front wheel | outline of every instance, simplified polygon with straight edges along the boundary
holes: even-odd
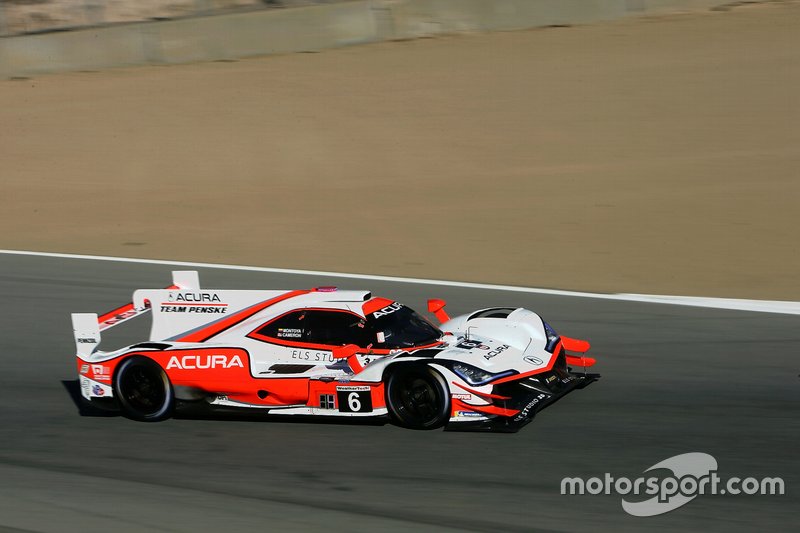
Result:
[[[175,402],[172,387],[164,370],[154,361],[146,357],[136,356],[122,362],[117,372],[114,384],[114,390],[124,414],[130,418],[142,421],[159,421],[170,417],[174,409]]]
[[[385,394],[387,408],[390,416],[397,425],[412,429],[435,429],[441,427],[449,420],[450,410],[449,391],[442,376],[434,370],[424,365],[401,364],[389,369],[390,373],[386,382]]]

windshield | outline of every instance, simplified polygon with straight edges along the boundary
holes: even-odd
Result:
[[[367,320],[372,330],[376,332],[377,336],[376,348],[400,349],[428,344],[438,341],[442,337],[442,332],[427,320],[411,309],[401,304],[395,303],[376,312],[368,314]]]

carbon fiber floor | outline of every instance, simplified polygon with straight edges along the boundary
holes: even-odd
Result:
[[[0,527],[12,531],[134,531],[373,530],[442,529],[501,531],[666,530],[746,531],[767,528],[788,529],[795,524],[800,478],[795,448],[800,438],[798,380],[800,317],[465,289],[217,270],[201,270],[203,286],[233,288],[299,288],[322,284],[371,289],[422,310],[428,296],[447,298],[451,314],[482,306],[506,304],[534,308],[565,334],[591,340],[603,380],[564,399],[516,435],[407,431],[392,426],[239,419],[175,419],[155,424],[136,423],[120,417],[80,417],[65,385],[74,379],[70,311],[102,311],[128,300],[134,288],[164,286],[170,267],[0,255],[0,291],[4,310],[0,338],[0,443]],[[680,509],[659,517],[633,518],[622,511],[619,495],[561,496],[558,489],[564,476],[637,476],[652,465],[675,454],[703,451],[717,458],[720,476],[782,476],[788,490],[784,496],[701,496]],[[104,338],[104,348],[144,338],[148,324],[144,320]]]

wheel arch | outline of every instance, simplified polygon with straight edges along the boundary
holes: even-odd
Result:
[[[117,358],[112,375],[112,386],[116,383],[120,369],[124,366],[125,362],[133,358],[140,357],[145,358],[149,360],[160,367],[162,371],[166,374],[169,380],[169,374],[164,366],[156,359],[148,355],[148,352],[135,351],[127,353]],[[152,353],[162,353],[153,351]]]

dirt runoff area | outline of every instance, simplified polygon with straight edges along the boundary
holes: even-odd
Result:
[[[800,2],[776,2],[701,13],[621,21],[591,26],[455,36],[227,62],[81,73],[0,82],[0,248],[188,260],[460,280],[580,290],[800,300]]]

